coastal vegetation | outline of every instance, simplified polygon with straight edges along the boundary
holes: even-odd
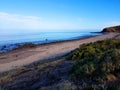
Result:
[[[43,62],[39,61],[25,66],[19,67],[13,70],[2,72],[0,74],[0,90],[120,90],[120,41],[120,34],[118,35],[117,35],[113,38],[108,40],[104,40],[80,45],[80,47],[75,50],[64,56],[52,59],[44,60]],[[21,47],[22,49],[36,47],[32,44],[28,44],[30,45],[25,44],[27,45]]]
[[[95,43],[84,44],[82,45],[67,57],[67,59],[71,59],[75,61],[75,63],[72,68],[71,67],[70,73],[72,77],[75,81],[87,80],[90,81],[90,80],[95,82],[100,83],[112,82],[116,81],[120,79],[120,39],[111,39],[113,40],[108,40],[93,42]]]

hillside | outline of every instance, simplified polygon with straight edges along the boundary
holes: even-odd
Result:
[[[74,66],[72,68],[70,72],[73,79],[77,81],[81,81],[81,80],[86,82],[86,79],[88,83],[90,81],[98,83],[115,82],[120,80],[120,39],[112,39],[114,40],[109,40],[99,41],[94,43],[84,44],[74,52],[70,55],[69,56],[68,58],[74,60],[76,62]]]
[[[108,27],[103,29],[102,32],[102,33],[107,32],[120,32],[120,25],[118,26]]]

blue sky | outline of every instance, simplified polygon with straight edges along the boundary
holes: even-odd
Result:
[[[0,30],[5,32],[9,32],[13,31],[22,30],[30,31],[35,30],[33,31],[42,30],[74,30],[93,29],[101,29],[108,26],[120,25],[120,0],[0,0]]]

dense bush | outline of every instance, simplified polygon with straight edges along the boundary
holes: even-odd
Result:
[[[113,80],[117,79],[117,78],[120,74],[120,39],[115,39],[113,40],[109,40],[99,41],[94,43],[84,44],[82,45],[72,53],[68,56],[68,58],[76,61],[75,65],[72,68],[70,72],[72,76],[75,80],[87,79],[88,77],[91,80],[102,82],[107,81]]]

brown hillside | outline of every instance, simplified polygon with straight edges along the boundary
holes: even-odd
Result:
[[[120,34],[120,25],[118,26],[108,27],[103,29],[102,32],[119,32]]]

